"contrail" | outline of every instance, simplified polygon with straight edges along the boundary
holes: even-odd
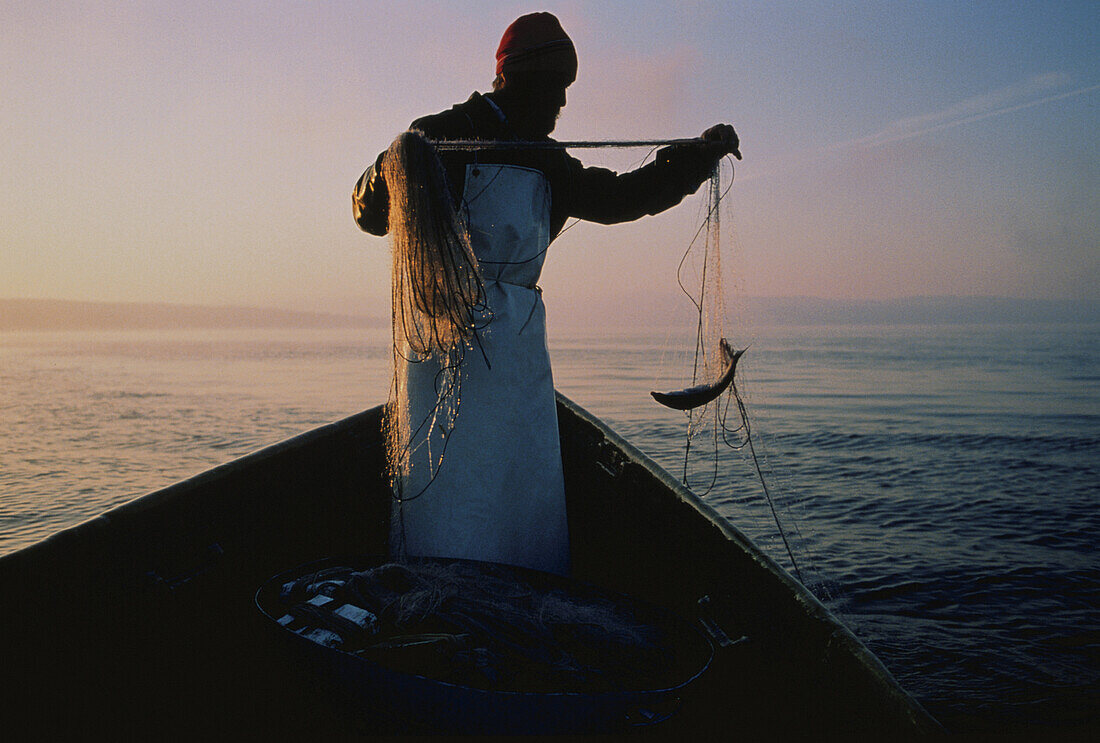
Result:
[[[1068,98],[1084,95],[1100,90],[1100,83],[1054,94],[1025,102],[1009,105],[914,129],[904,129],[896,124],[873,134],[844,141],[811,150],[789,154],[763,164],[761,169],[754,168],[752,172],[738,178],[739,184],[772,176],[784,172],[805,167],[807,163],[820,160],[839,151],[878,147],[915,138],[990,118],[1003,115]],[[932,114],[903,120],[911,121],[915,118],[926,119],[937,115]],[[967,100],[955,106],[965,106]]]
[[[1100,89],[1100,83],[1022,103],[1008,106],[907,132],[890,133],[886,130],[870,136],[856,139],[830,146],[830,149],[842,149],[856,147],[867,147],[880,146],[910,139],[993,117],[1002,115],[1067,98],[1083,95]]]

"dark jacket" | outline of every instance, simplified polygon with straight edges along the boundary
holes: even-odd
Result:
[[[551,194],[551,238],[558,234],[569,217],[607,224],[629,221],[658,213],[678,204],[685,196],[696,191],[712,170],[716,160],[700,149],[689,145],[664,148],[657,152],[655,161],[639,169],[621,174],[602,168],[585,166],[562,150],[537,149],[515,150],[446,151],[440,153],[457,204],[463,192],[466,164],[474,162],[514,164],[541,170],[549,180]],[[475,92],[468,100],[446,111],[416,120],[409,128],[423,132],[430,139],[462,139],[507,140],[516,138],[498,112],[481,94]],[[385,235],[388,230],[388,194],[382,174],[383,152],[359,180],[353,193],[353,214],[361,229],[375,235]]]

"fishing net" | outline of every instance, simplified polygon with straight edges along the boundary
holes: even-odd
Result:
[[[725,366],[725,356],[720,351],[720,344],[725,335],[726,306],[723,280],[721,218],[722,195],[720,173],[720,163],[717,163],[709,180],[705,217],[696,238],[702,236],[701,250],[693,253],[691,245],[678,267],[677,277],[679,285],[698,310],[698,323],[696,331],[696,349],[692,381],[709,380],[720,376]],[[689,256],[698,256],[697,265],[699,293],[697,297],[686,287],[684,274]]]
[[[726,336],[726,295],[723,280],[722,254],[725,243],[731,242],[729,234],[723,236],[721,215],[724,197],[730,186],[722,188],[720,162],[711,175],[704,218],[678,266],[677,279],[681,289],[694,306],[697,320],[692,377],[692,384],[721,378],[728,356],[722,352]],[[751,419],[731,367],[728,388],[703,406],[686,410],[688,422],[684,451],[683,483],[705,496],[718,484],[720,451],[728,448],[745,453],[759,481],[765,501],[795,575],[805,583],[802,571],[782,522],[757,448]],[[698,471],[704,467],[691,468],[693,440],[710,435],[711,464],[709,473]],[[794,518],[788,511],[788,518],[794,524]]]
[[[408,474],[410,446],[414,422],[417,429],[452,424],[457,414],[461,363],[486,313],[484,287],[466,226],[454,207],[452,192],[443,166],[431,145],[417,131],[407,131],[398,136],[384,155],[383,171],[389,194],[389,227],[392,249],[392,319],[394,370],[391,400],[385,424],[389,471],[399,493],[401,479]],[[414,364],[434,357],[442,369],[436,385],[440,395],[428,421],[411,421],[407,379],[399,358]]]
[[[689,398],[685,393],[711,386],[729,371],[732,347],[727,338],[726,321],[727,315],[722,256],[723,250],[722,211],[725,192],[721,183],[721,165],[720,161],[711,173],[701,224],[685,250],[677,269],[677,282],[682,292],[693,305],[696,321],[691,380],[692,387],[685,391],[653,396],[661,403],[669,405],[661,398],[680,395]],[[707,402],[697,407],[686,408],[688,423],[684,454],[683,482],[692,487],[689,469],[693,439],[708,434],[713,437],[714,465],[701,492],[705,495],[714,487],[717,477],[717,456],[719,440],[724,440],[736,448],[740,445],[732,443],[743,429],[737,426],[730,428],[727,424],[727,415],[731,399],[736,397],[736,382],[729,376],[730,383],[719,396],[701,395]]]

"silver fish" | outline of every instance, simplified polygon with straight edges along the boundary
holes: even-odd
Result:
[[[720,396],[729,386],[733,382],[737,361],[747,349],[734,350],[724,337],[720,341],[720,348],[727,361],[727,367],[720,379],[713,383],[691,387],[681,390],[664,393],[654,391],[650,394],[658,403],[677,410],[688,410],[703,406]]]

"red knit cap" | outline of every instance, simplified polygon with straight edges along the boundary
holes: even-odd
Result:
[[[571,79],[575,79],[577,70],[577,58],[574,46],[555,16],[545,11],[522,16],[512,23],[504,33],[496,54],[496,75],[508,70],[543,71],[563,72]]]

